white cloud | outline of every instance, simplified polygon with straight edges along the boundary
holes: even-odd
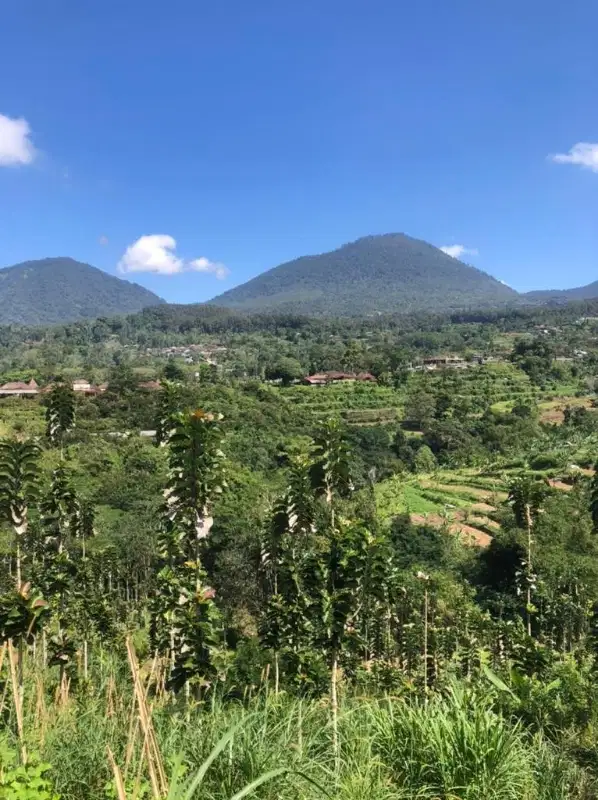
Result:
[[[578,165],[598,173],[598,143],[579,142],[570,149],[569,153],[563,154],[556,154],[551,156],[552,161],[557,163]]]
[[[463,245],[459,244],[454,244],[456,245],[442,246],[439,249],[448,255],[454,258],[458,259],[465,255],[469,255],[473,256],[478,255],[478,250],[473,248],[468,248]]]
[[[30,127],[26,119],[14,119],[0,114],[0,166],[14,166],[31,164],[36,155],[36,151],[30,139]]]
[[[190,261],[190,268],[195,271],[214,274],[217,279],[221,280],[227,277],[230,271],[224,264],[217,262],[213,262],[204,257]]]
[[[217,279],[224,279],[229,273],[227,267],[220,263],[211,261],[204,257],[187,261],[176,255],[176,241],[172,236],[165,234],[154,234],[140,237],[137,241],[128,247],[118,264],[118,269],[121,273],[150,272],[165,275],[177,274],[187,271],[195,271],[214,274]]]

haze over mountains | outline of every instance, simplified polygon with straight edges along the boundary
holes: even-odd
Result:
[[[426,311],[447,311],[503,307],[509,305],[556,303],[598,297],[598,282],[568,290],[540,290],[522,294],[482,271],[466,264],[423,241],[401,234],[366,236],[328,253],[302,257],[273,268],[211,300],[209,304],[243,312],[272,312],[322,316],[347,316]],[[88,318],[134,313],[146,307],[164,303],[162,299],[147,289],[70,258],[49,258],[0,269],[0,324],[17,323],[32,325],[54,324]]]

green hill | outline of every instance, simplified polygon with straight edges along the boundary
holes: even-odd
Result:
[[[24,262],[0,270],[0,324],[17,323],[30,325],[59,323],[87,318],[133,313],[163,302],[158,296],[137,284],[117,278],[89,265],[64,257]]]
[[[401,234],[388,234],[361,238],[336,250],[319,255],[302,257],[278,266],[211,300],[216,305],[251,311],[273,311],[320,315],[351,315],[424,310],[432,311],[499,306],[518,300],[518,293],[482,271],[465,264],[427,243]]]
[[[523,296],[524,302],[555,303],[566,303],[572,301],[579,300],[592,299],[598,297],[598,280],[587,285],[563,290],[536,290],[525,293]]]

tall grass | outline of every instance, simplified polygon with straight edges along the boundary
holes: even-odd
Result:
[[[330,710],[326,700],[305,700],[264,692],[248,704],[214,701],[206,707],[189,708],[165,698],[148,700],[156,738],[170,786],[169,800],[230,800],[251,797],[263,800],[317,800],[328,797],[338,800],[560,800],[567,798],[586,800],[597,795],[587,776],[552,745],[504,719],[481,694],[456,685],[446,697],[432,696],[426,702],[410,699],[343,697],[339,722],[341,750],[340,770],[336,772],[330,725]],[[109,748],[122,778],[127,800],[151,798],[147,760],[142,759],[143,736],[131,737],[137,718],[132,682],[126,673],[105,671],[97,677],[94,690],[81,691],[64,703],[53,702],[48,692],[42,704],[30,680],[27,685],[24,720],[27,747],[52,765],[52,779],[63,800],[99,800],[115,796],[114,771],[107,754]],[[14,720],[6,718],[5,736],[10,738]]]

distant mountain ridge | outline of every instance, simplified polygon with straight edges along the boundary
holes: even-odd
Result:
[[[323,316],[330,315],[361,315],[410,311],[445,311],[498,306],[517,302],[520,296],[517,292],[491,276],[450,256],[427,242],[399,233],[363,237],[328,253],[302,257],[275,267],[212,299],[211,304],[247,311],[271,311]]]
[[[582,300],[596,298],[598,297],[598,280],[589,284],[579,287],[563,290],[536,290],[524,293],[522,297],[526,302],[541,303],[554,303],[567,302],[573,300]]]
[[[76,321],[83,319],[140,312],[143,308],[165,302],[160,297],[141,286],[108,274],[97,268],[67,257],[57,257],[25,262],[0,269],[0,324],[16,323],[30,325],[42,325]]]

